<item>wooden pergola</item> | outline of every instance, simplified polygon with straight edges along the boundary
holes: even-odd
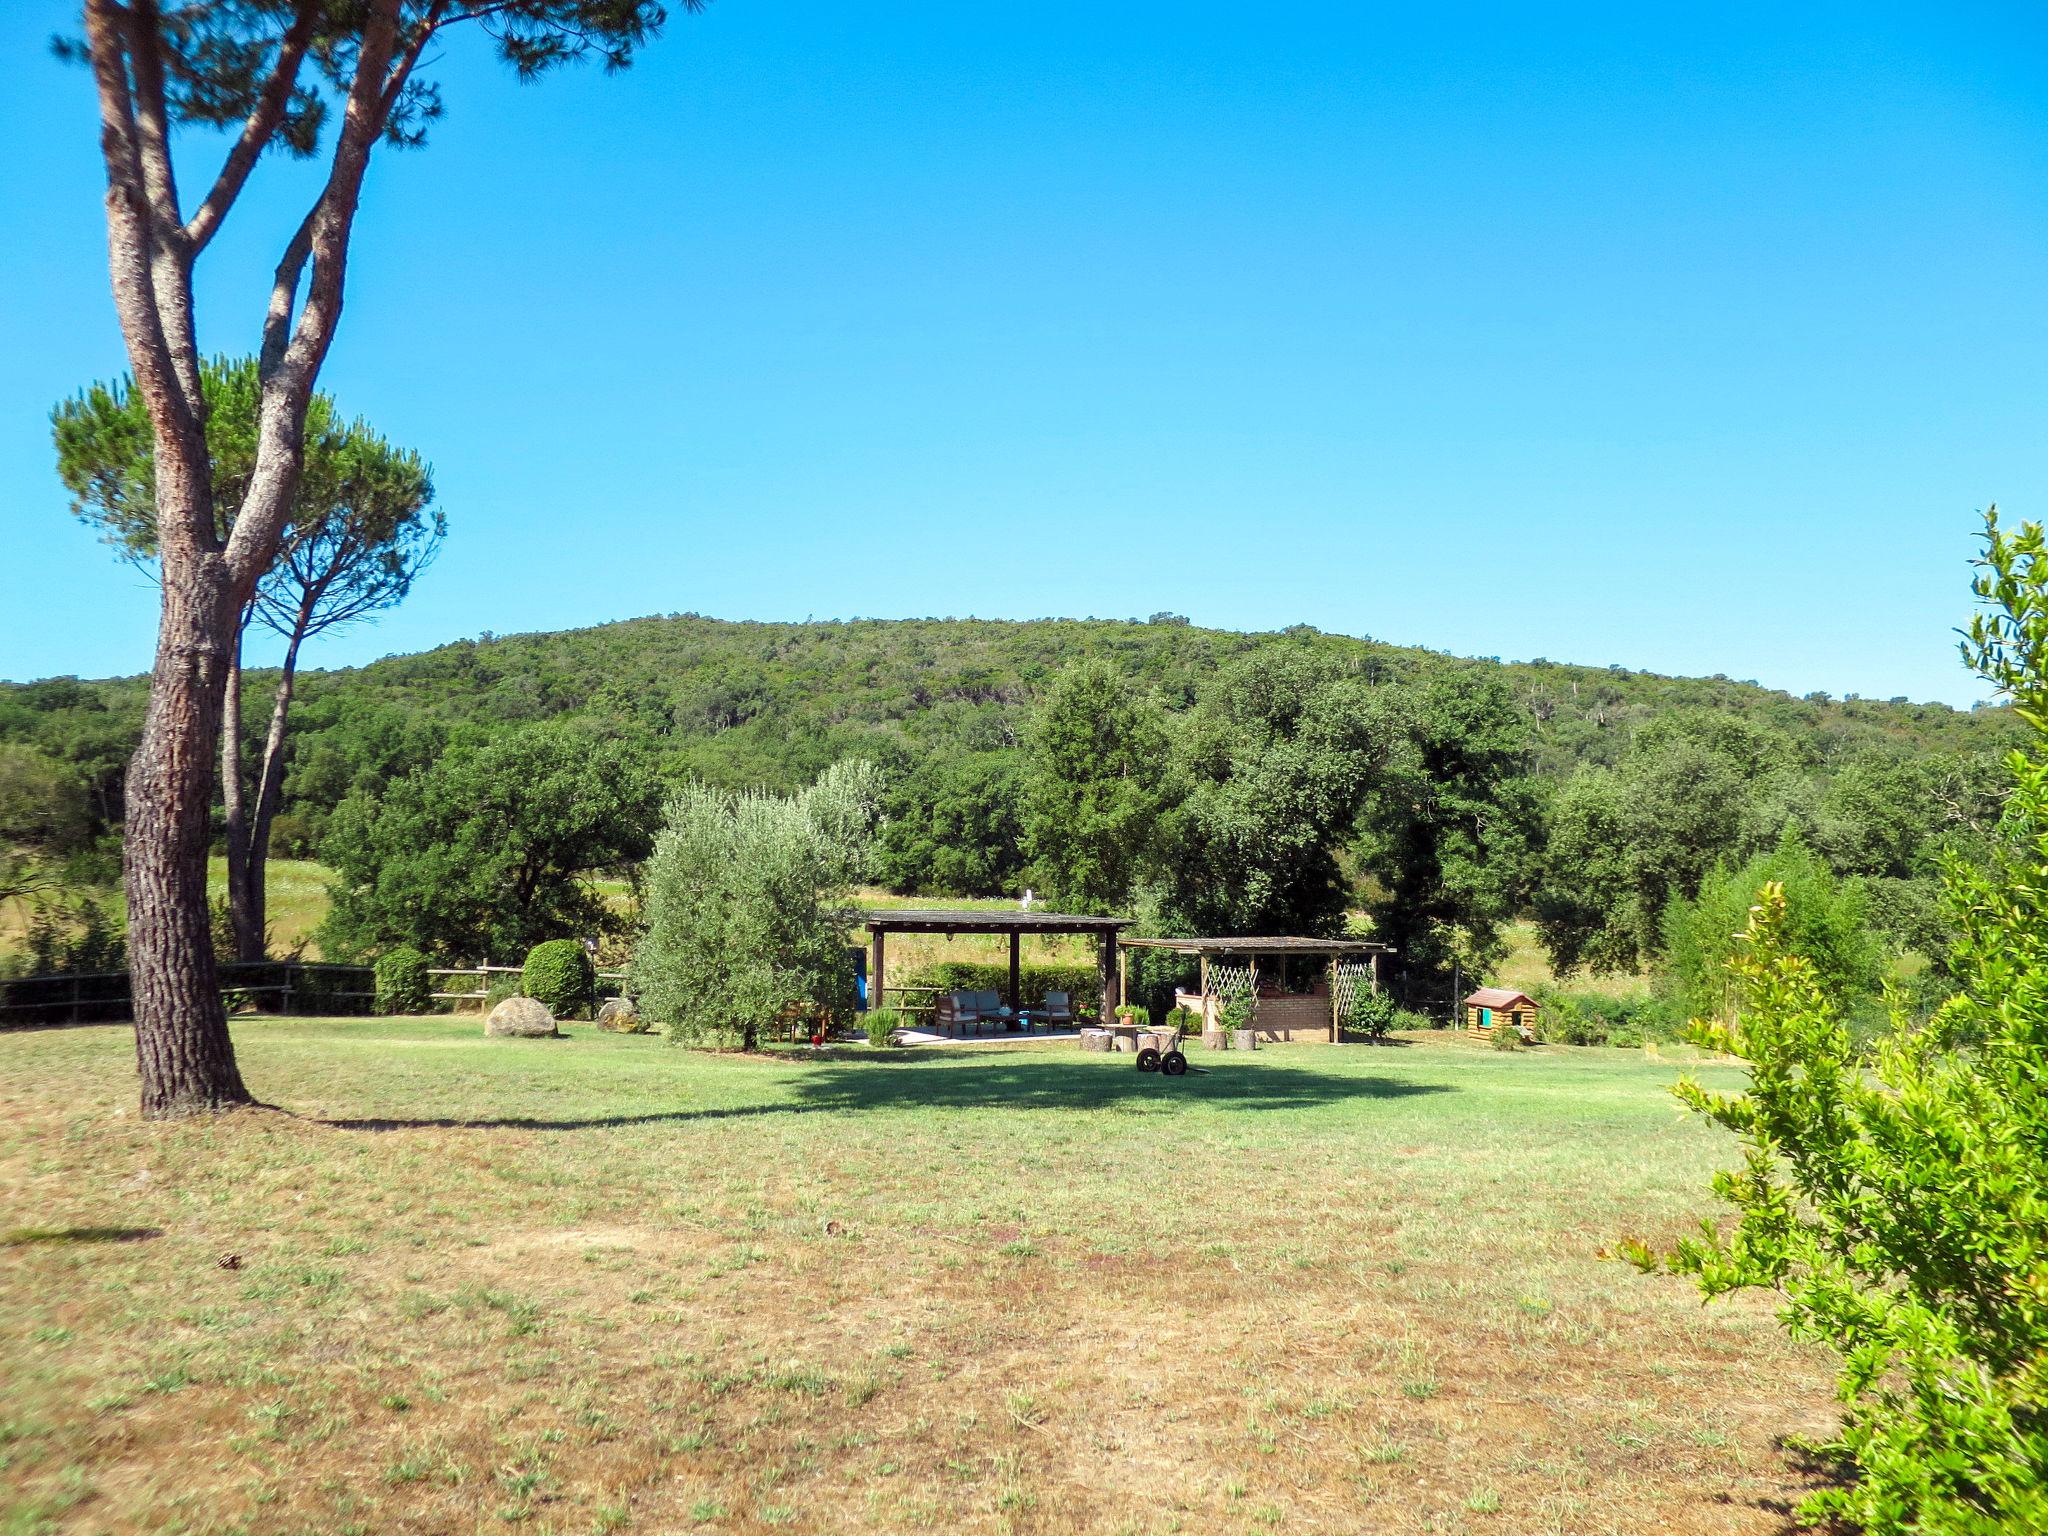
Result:
[[[1379,956],[1393,952],[1392,947],[1373,941],[1284,936],[1236,936],[1228,937],[1178,938],[1129,937],[1118,940],[1122,949],[1156,949],[1199,957],[1201,964],[1201,994],[1205,1001],[1211,997],[1210,968],[1212,961],[1248,964],[1254,989],[1258,986],[1260,960],[1319,958],[1326,963],[1328,997],[1327,1039],[1335,1044],[1341,1037],[1339,966],[1346,959],[1370,958],[1370,984],[1375,993],[1379,986]]]
[[[882,1004],[885,975],[885,936],[890,933],[938,933],[950,938],[960,934],[1007,936],[1009,962],[1007,1004],[1014,1012],[1020,1003],[1021,939],[1026,935],[1084,935],[1096,938],[1105,1017],[1120,999],[1116,989],[1118,977],[1118,934],[1131,920],[1111,917],[995,909],[864,909],[860,915],[871,936],[870,998],[876,1006]]]

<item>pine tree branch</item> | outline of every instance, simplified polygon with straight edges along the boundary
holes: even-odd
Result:
[[[188,261],[206,247],[243,188],[258,159],[275,138],[289,104],[298,74],[312,39],[321,7],[312,0],[302,0],[292,23],[280,41],[278,58],[216,179],[192,217],[180,230],[180,239]]]

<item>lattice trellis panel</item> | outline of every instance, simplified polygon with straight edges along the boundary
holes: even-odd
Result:
[[[1213,960],[1208,967],[1208,992],[1224,1004],[1236,1001],[1256,1001],[1256,984],[1254,970],[1250,964],[1235,964]]]
[[[1347,961],[1337,963],[1333,982],[1338,1019],[1349,1020],[1354,1002],[1362,991],[1368,993],[1374,991],[1372,970],[1369,962]]]
[[[1208,993],[1218,1000],[1215,1017],[1220,1018],[1223,1010],[1235,1002],[1243,1002],[1251,1011],[1251,1016],[1256,1017],[1258,1005],[1255,967],[1250,964],[1236,964],[1212,960],[1208,967]]]

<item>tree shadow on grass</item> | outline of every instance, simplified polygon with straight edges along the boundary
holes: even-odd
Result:
[[[43,1244],[58,1245],[89,1243],[129,1243],[150,1240],[163,1235],[160,1228],[97,1226],[89,1227],[45,1228],[27,1227],[12,1229],[0,1234],[0,1248]]]
[[[1172,1079],[1092,1056],[1066,1060],[1042,1057],[1027,1061],[962,1060],[909,1054],[844,1064],[829,1062],[815,1064],[791,1087],[788,1097],[769,1102],[619,1115],[329,1119],[320,1123],[340,1129],[378,1132],[409,1129],[508,1129],[565,1130],[673,1123],[686,1124],[747,1117],[917,1109],[1094,1111],[1130,1107],[1197,1103],[1245,1111],[1290,1110],[1361,1100],[1385,1100],[1456,1091],[1448,1085],[1343,1075],[1263,1062],[1219,1066],[1207,1072]]]

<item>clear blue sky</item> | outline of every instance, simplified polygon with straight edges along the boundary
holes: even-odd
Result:
[[[470,636],[687,610],[738,618],[1189,614],[1197,623],[1264,630],[1298,622],[1451,651],[1749,677],[1794,690],[1972,700],[1954,654],[1978,507],[2048,515],[2048,24],[2022,5],[1652,7],[868,3],[720,0],[702,17],[680,16],[628,76],[578,71],[521,89],[462,38],[441,66],[450,109],[428,149],[374,166],[328,390],[433,461],[452,537],[406,608],[307,657],[332,666]],[[14,0],[0,14],[0,677],[128,672],[148,665],[154,595],[72,521],[50,468],[46,414],[54,398],[124,366],[108,300],[89,81],[45,50],[69,4]],[[203,269],[204,346],[249,350],[266,273],[307,174],[279,160]]]

